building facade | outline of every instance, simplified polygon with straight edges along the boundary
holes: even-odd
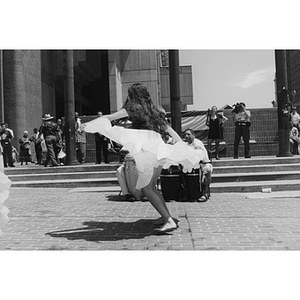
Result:
[[[168,61],[168,51],[164,50],[73,50],[75,109],[81,116],[95,115],[100,110],[105,114],[114,112],[121,108],[125,99],[129,85],[136,82],[146,85],[155,104],[163,106],[166,110],[170,110],[169,74]],[[5,122],[14,130],[16,138],[22,136],[23,131],[27,130],[31,133],[34,128],[40,126],[43,113],[49,113],[57,119],[64,116],[64,50],[0,50],[0,122]],[[193,104],[192,79],[192,70],[191,66],[180,67],[180,85],[182,105],[182,110],[185,110],[188,104]]]

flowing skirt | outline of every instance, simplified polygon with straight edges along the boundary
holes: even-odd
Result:
[[[199,168],[199,163],[205,156],[204,150],[196,150],[186,144],[182,141],[178,142],[174,145],[166,144],[162,139],[159,133],[149,130],[130,129],[117,126],[112,126],[109,120],[104,117],[100,117],[85,124],[85,131],[91,133],[95,133],[97,132],[122,145],[124,149],[126,149],[135,160],[139,176],[137,182],[136,189],[141,189],[150,183],[153,173],[153,168],[161,166],[165,169],[169,168],[172,165],[181,165],[183,168],[183,172],[190,172],[194,169]]]
[[[9,219],[8,216],[9,211],[7,207],[3,204],[6,199],[8,198],[10,185],[11,185],[11,181],[8,178],[3,172],[3,158],[1,154],[0,157],[0,236],[2,233],[2,229],[5,228],[6,224],[7,224]]]

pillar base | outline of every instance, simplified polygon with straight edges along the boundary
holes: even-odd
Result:
[[[74,160],[70,161],[66,161],[65,163],[66,167],[68,165],[79,165],[79,162],[77,160]]]
[[[276,156],[279,157],[290,157],[295,156],[289,152],[287,153],[280,153]]]

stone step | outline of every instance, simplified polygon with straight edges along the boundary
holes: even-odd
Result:
[[[243,158],[234,159],[232,158],[222,158],[219,160],[212,159],[212,163],[214,167],[234,166],[265,165],[271,165],[292,164],[300,164],[300,155],[293,155],[295,156],[287,157],[279,157],[271,156],[263,157],[265,156],[257,157],[253,157],[249,159]]]
[[[232,182],[212,183],[210,187],[211,193],[226,193],[230,192],[235,193],[258,192],[262,192],[262,188],[263,189],[271,188],[271,191],[300,191],[300,180],[280,180],[276,181],[272,181],[246,182]]]
[[[287,157],[289,158],[265,157],[257,157],[249,159],[222,159],[218,161],[213,160],[214,171],[212,177],[211,191],[219,193],[224,192],[260,192],[262,188],[267,187],[271,185],[274,190],[279,191],[300,189],[300,156]],[[87,187],[119,188],[115,172],[120,164],[116,163],[113,164],[99,165],[89,164],[70,166],[61,166],[53,168],[33,165],[23,166],[18,166],[15,168],[5,168],[5,172],[12,181],[12,187],[39,187],[43,188],[48,187],[89,188]]]
[[[87,187],[96,187],[100,186],[105,187],[114,186],[118,186],[118,182],[116,177],[112,177],[108,178],[92,178],[78,179],[46,180],[40,180],[32,181],[34,180],[26,181],[12,181],[12,183],[11,187],[21,187],[42,188],[64,188]]]
[[[280,191],[284,196],[284,192],[297,191],[300,193],[300,183],[298,180],[294,180],[288,181],[285,180],[281,181],[272,182],[268,181],[255,182],[229,183],[212,183],[210,187],[211,194],[216,193],[259,193],[267,195],[271,193],[263,193],[262,190],[265,189],[271,189],[271,192],[276,192]],[[86,191],[95,192],[120,192],[120,188],[117,183],[116,185],[102,186],[98,186],[90,187],[88,186],[76,187],[70,192],[88,192]]]
[[[25,174],[42,174],[57,173],[86,172],[94,172],[109,171],[116,170],[120,164],[115,163],[113,164],[88,164],[69,166],[47,167],[37,165],[33,165],[23,166],[18,165],[17,164],[15,168],[5,168],[4,172],[8,176],[12,175]]]
[[[59,172],[61,173],[50,173],[30,174],[26,174],[8,175],[9,179],[13,182],[20,182],[39,181],[68,180],[83,179],[81,178],[90,179],[97,179],[102,178],[115,177],[115,171],[98,171],[96,172],[71,172],[65,173]]]
[[[214,168],[213,173],[216,174],[240,173],[251,173],[268,172],[291,171],[300,170],[300,163],[295,163],[297,164],[274,164],[256,165],[230,166],[215,166],[214,164]]]
[[[212,176],[212,182],[218,183],[233,182],[244,182],[267,181],[290,180],[299,180],[300,183],[300,171],[278,171],[276,172],[263,172],[235,173],[229,173],[223,174],[225,173],[217,174],[213,173]]]

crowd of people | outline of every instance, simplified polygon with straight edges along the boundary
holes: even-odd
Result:
[[[49,114],[45,114],[42,119],[43,121],[42,125],[33,129],[31,136],[28,131],[24,129],[23,136],[18,139],[19,150],[12,146],[12,139],[14,139],[14,134],[13,130],[9,128],[7,124],[1,124],[0,138],[3,151],[3,155],[4,167],[14,167],[17,162],[21,165],[25,164],[34,163],[38,165],[50,166],[53,167],[65,164],[66,155],[64,126],[62,118],[54,122],[54,117]],[[224,140],[224,123],[228,120],[222,112],[218,111],[216,105],[207,111],[206,125],[208,129],[207,146],[208,157],[211,161],[214,153],[215,160],[219,160],[220,145],[220,141]],[[245,153],[245,158],[250,158],[250,119],[251,115],[250,111],[245,109],[246,105],[243,103],[238,103],[233,111],[233,116],[235,123],[234,154],[234,158],[238,158],[238,149],[241,138],[243,138]],[[75,112],[75,138],[77,159],[80,164],[86,163],[86,149],[87,141],[86,132],[77,112]],[[113,141],[99,132],[94,133],[95,145],[95,164],[109,163],[109,149],[111,145],[115,145]],[[291,122],[292,126],[291,135],[291,150],[293,154],[298,154],[298,144],[300,143],[299,132],[299,123],[300,117],[294,108],[291,117]],[[168,144],[174,144],[173,137],[166,131],[161,133],[162,139]],[[98,117],[104,116],[102,112],[98,110]],[[181,137],[184,141],[185,136]],[[115,123],[113,119],[112,125]]]
[[[12,144],[12,140],[14,137],[14,133],[12,129],[10,129],[6,123],[1,124],[0,133],[0,141],[1,141],[3,161],[4,167],[15,167],[15,163],[20,163],[20,165],[32,163],[39,165],[54,167],[65,164],[66,151],[65,146],[65,127],[62,119],[58,119],[55,123],[54,117],[49,114],[44,114],[42,118],[42,123],[39,128],[37,127],[33,129],[33,133],[30,135],[28,131],[24,130],[22,137],[18,138],[19,152]],[[80,164],[84,163],[86,158],[86,134],[81,125],[81,121],[76,111],[75,116],[75,135],[77,159]]]

